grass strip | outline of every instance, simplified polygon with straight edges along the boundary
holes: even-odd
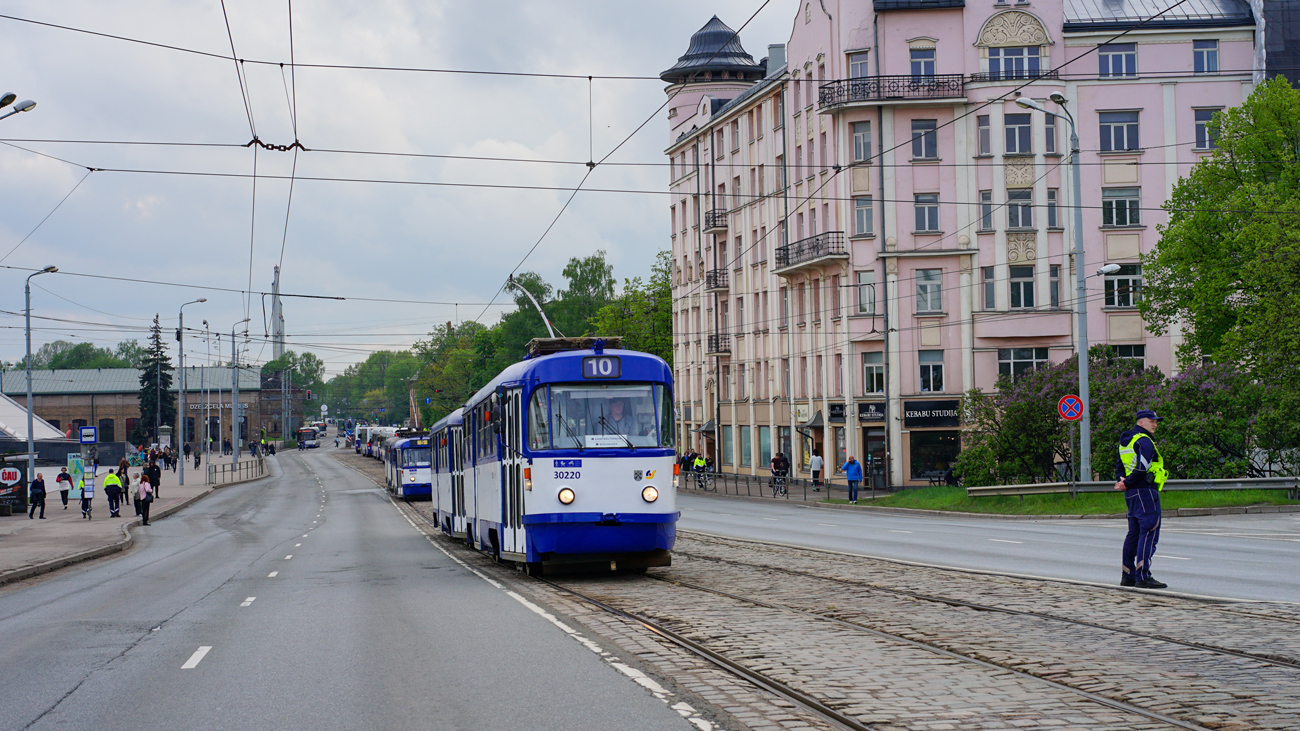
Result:
[[[872,500],[868,489],[861,492],[859,504],[876,506],[996,514],[1027,515],[1085,515],[1125,513],[1125,504],[1122,493],[1105,494],[1087,493],[1072,497],[1067,494],[969,497],[963,487],[932,486],[905,490]],[[1162,508],[1166,510],[1185,508],[1239,507],[1258,505],[1297,505],[1300,501],[1288,500],[1285,491],[1237,490],[1233,491],[1179,492],[1164,492],[1161,496]],[[842,504],[848,501],[836,499],[823,501]]]

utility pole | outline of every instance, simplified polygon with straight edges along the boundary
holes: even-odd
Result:
[[[232,326],[232,359],[231,363],[232,385],[232,442],[233,464],[237,465],[240,451],[240,425],[239,414],[240,408],[238,386],[238,380],[239,376],[237,354],[236,328],[241,324],[249,322],[251,318],[247,318]]]
[[[280,267],[275,266],[272,288],[272,309],[271,313],[272,327],[273,359],[279,359],[284,355],[284,321],[280,291]]]

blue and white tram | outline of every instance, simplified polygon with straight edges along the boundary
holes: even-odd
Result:
[[[466,402],[463,413],[466,446],[462,462],[467,489],[465,530],[468,543],[507,560],[523,562],[534,575],[560,567],[634,569],[669,565],[678,516],[674,485],[674,435],[671,369],[661,358],[642,352],[604,348],[598,339],[591,348],[550,353],[512,365]]]
[[[434,507],[439,527],[443,532],[462,540],[466,534],[465,488],[463,463],[464,443],[463,409],[457,409],[430,427],[430,440],[433,446],[433,467]]]
[[[386,483],[390,492],[396,497],[408,500],[419,498],[432,498],[432,461],[431,440],[427,437],[394,436],[386,440],[383,449],[383,460],[385,464]]]

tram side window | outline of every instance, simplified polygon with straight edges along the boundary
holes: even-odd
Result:
[[[531,449],[546,449],[551,447],[551,440],[547,415],[547,406],[548,388],[542,387],[535,390],[530,401],[529,416],[529,443]]]

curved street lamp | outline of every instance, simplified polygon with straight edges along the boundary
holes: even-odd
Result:
[[[183,451],[183,446],[186,442],[185,399],[185,380],[183,338],[183,308],[191,304],[207,302],[206,298],[199,299],[182,304],[179,309],[179,316],[177,334],[179,367],[178,406],[177,425],[179,433],[177,455],[179,463],[178,484],[184,486],[184,479],[185,457]]]
[[[30,282],[33,277],[43,274],[58,272],[57,266],[49,265],[27,277],[25,287],[25,297],[26,307],[25,311],[26,357],[27,405],[27,471],[26,480],[29,485],[34,478],[34,430],[32,372],[31,333],[31,314]]]
[[[0,119],[4,119],[8,117],[16,114],[34,109],[37,104],[31,100],[24,100],[16,104],[13,109],[4,114],[0,114]],[[12,92],[7,92],[0,96],[0,109],[14,103],[17,98]]]

